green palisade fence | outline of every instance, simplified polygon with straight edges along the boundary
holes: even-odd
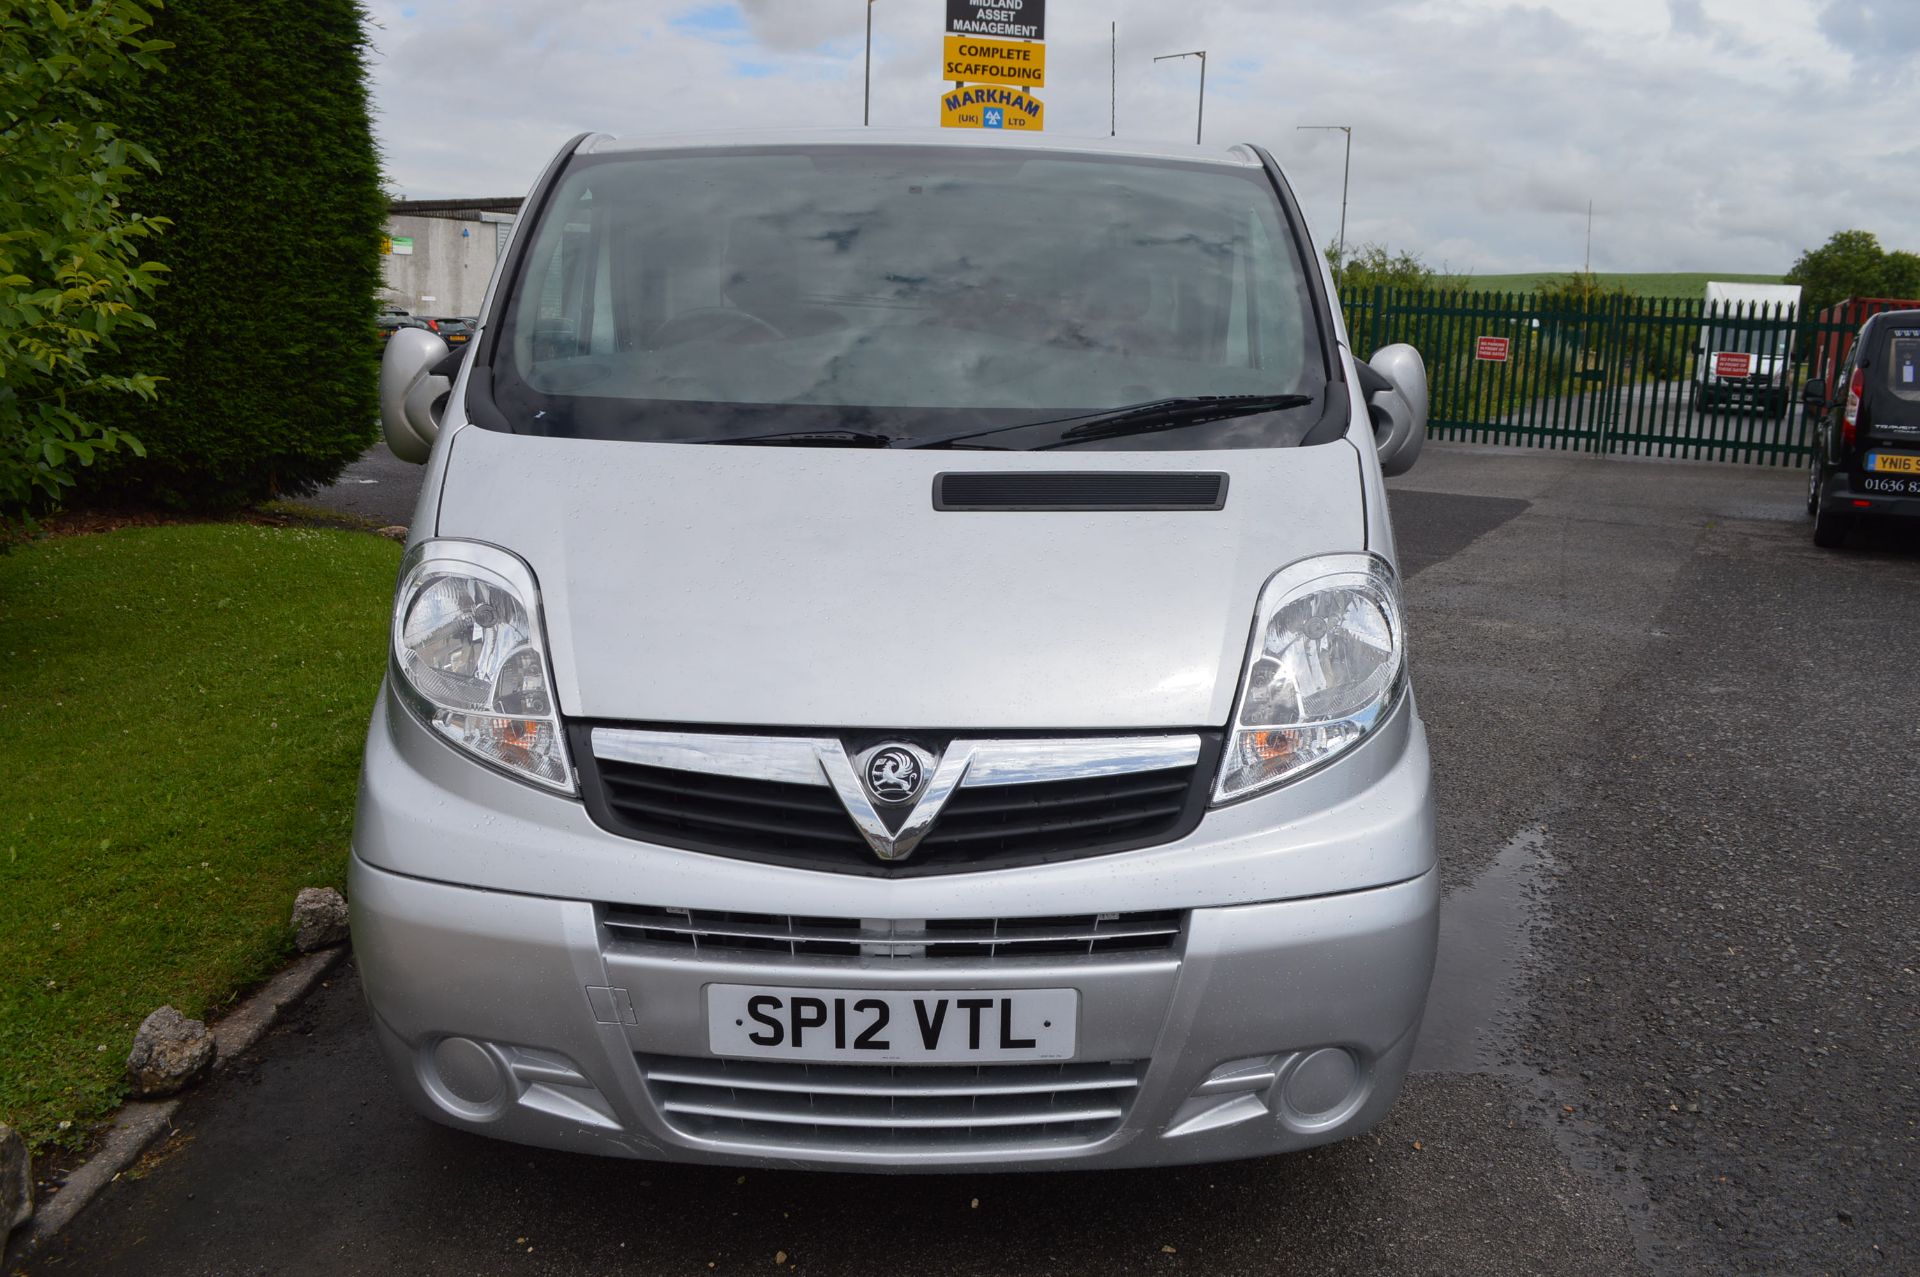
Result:
[[[1426,362],[1432,394],[1431,438],[1641,456],[1796,466],[1804,464],[1812,438],[1799,396],[1808,377],[1831,377],[1821,361],[1828,334],[1841,334],[1840,353],[1860,322],[1832,323],[1798,317],[1785,308],[1755,304],[1705,305],[1701,300],[1606,297],[1581,306],[1528,294],[1442,290],[1421,291],[1381,288],[1345,300],[1345,316],[1355,355],[1363,360],[1384,345],[1404,342],[1418,348]]]

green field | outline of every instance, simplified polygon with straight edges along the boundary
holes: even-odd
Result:
[[[1613,273],[1597,272],[1594,278],[1604,287],[1623,285],[1632,294],[1645,297],[1700,299],[1704,294],[1706,283],[1710,281],[1763,284],[1778,284],[1784,282],[1780,276],[1736,273]],[[1541,284],[1565,278],[1569,272],[1541,272],[1526,274],[1494,275],[1474,275],[1466,282],[1475,290],[1503,292],[1529,292]]]
[[[362,741],[384,663],[388,601],[401,547],[365,533],[231,523],[143,528],[54,538],[0,554],[0,714],[8,728],[0,738],[0,1121],[20,1128],[31,1144],[74,1143],[121,1098],[123,1065],[139,1020],[163,1003],[196,1017],[220,1011],[236,992],[271,972],[290,949],[292,900],[299,887],[343,881]]]

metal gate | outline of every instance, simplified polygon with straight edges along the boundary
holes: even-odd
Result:
[[[1831,377],[1823,362],[1857,329],[1858,317],[1841,324],[1801,318],[1778,307],[1669,298],[1606,297],[1579,304],[1534,294],[1379,288],[1348,301],[1345,316],[1356,356],[1363,359],[1384,345],[1405,341],[1420,350],[1427,364],[1432,398],[1430,433],[1434,438],[1605,453],[1795,466],[1803,465],[1812,439],[1799,396],[1808,376]]]

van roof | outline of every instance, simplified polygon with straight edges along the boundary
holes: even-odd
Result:
[[[1710,281],[1706,285],[1706,300],[1782,302],[1798,302],[1803,294],[1800,285],[1743,283],[1735,282]]]
[[[1258,168],[1261,161],[1250,145],[1204,146],[1122,140],[1012,135],[990,131],[892,128],[861,128],[857,129],[766,129],[642,135],[622,139],[599,133],[585,139],[576,153],[598,155],[686,150],[786,148],[802,151],[853,146],[904,146],[1023,151],[1144,158],[1215,164],[1239,168]]]

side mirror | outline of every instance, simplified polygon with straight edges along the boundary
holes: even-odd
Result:
[[[388,338],[381,365],[379,395],[383,430],[388,447],[399,459],[417,464],[426,462],[439,427],[444,402],[451,389],[451,378],[436,374],[439,365],[448,358],[449,348],[441,337],[423,327],[400,327]]]
[[[1423,360],[1417,349],[1405,344],[1394,344],[1377,351],[1359,373],[1367,401],[1382,472],[1389,477],[1409,471],[1417,461],[1425,441],[1429,412],[1429,386]]]
[[[1811,378],[1805,384],[1802,391],[1802,402],[1808,409],[1817,411],[1825,406],[1827,397],[1825,380],[1821,378]]]

